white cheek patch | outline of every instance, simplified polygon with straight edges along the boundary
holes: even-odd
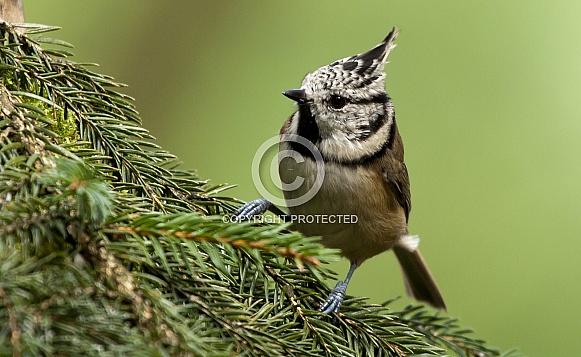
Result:
[[[322,136],[318,146],[324,158],[338,162],[352,162],[357,161],[363,158],[371,156],[380,151],[390,138],[393,121],[393,116],[388,112],[386,116],[386,122],[380,127],[378,131],[370,135],[363,140],[355,140],[351,139],[347,132],[342,130],[334,130],[330,136]]]

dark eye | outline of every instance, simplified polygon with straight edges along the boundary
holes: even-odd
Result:
[[[335,95],[331,95],[329,99],[329,105],[335,109],[340,109],[344,107],[348,102],[347,98],[341,96]]]

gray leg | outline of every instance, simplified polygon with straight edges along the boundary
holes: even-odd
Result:
[[[254,200],[247,203],[242,206],[233,214],[239,221],[250,220],[253,216],[262,214],[269,210],[274,213],[278,215],[282,218],[286,218],[286,214],[273,204],[267,200],[263,198]]]
[[[344,281],[338,281],[335,287],[332,291],[327,299],[319,309],[319,311],[323,313],[328,314],[332,312],[338,313],[339,310],[345,298],[346,294],[346,290],[349,282],[354,272],[357,267],[357,262],[353,261],[351,264],[349,271]]]

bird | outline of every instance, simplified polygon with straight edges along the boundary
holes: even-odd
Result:
[[[280,131],[279,153],[286,153],[286,157],[279,156],[279,175],[283,185],[283,192],[294,228],[307,236],[321,236],[323,246],[340,249],[341,255],[349,260],[350,267],[345,280],[339,280],[319,309],[323,314],[338,313],[346,296],[347,287],[357,267],[376,255],[391,249],[399,262],[408,295],[435,308],[446,310],[446,305],[438,287],[424,259],[418,249],[419,237],[408,233],[408,222],[411,209],[410,181],[404,159],[404,145],[397,127],[393,103],[385,88],[385,65],[399,31],[394,27],[381,43],[364,53],[337,60],[306,75],[300,88],[284,91],[283,95],[296,102],[297,109],[284,123]],[[239,218],[248,218],[270,210],[280,214],[281,210],[264,198],[244,204],[233,214]]]

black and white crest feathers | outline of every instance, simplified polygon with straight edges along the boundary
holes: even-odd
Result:
[[[343,76],[352,85],[358,87],[364,87],[376,81],[384,79],[383,70],[390,52],[396,45],[394,42],[398,34],[397,29],[395,26],[382,42],[370,50],[364,53],[349,57],[336,61],[328,66],[330,71],[339,72],[343,72]]]
[[[365,53],[355,56],[353,60],[357,63],[356,71],[361,75],[370,74],[374,73],[377,69],[382,70],[391,49],[395,47],[394,41],[398,34],[395,26],[392,30],[381,43],[369,51]],[[345,69],[345,62],[343,66]]]

